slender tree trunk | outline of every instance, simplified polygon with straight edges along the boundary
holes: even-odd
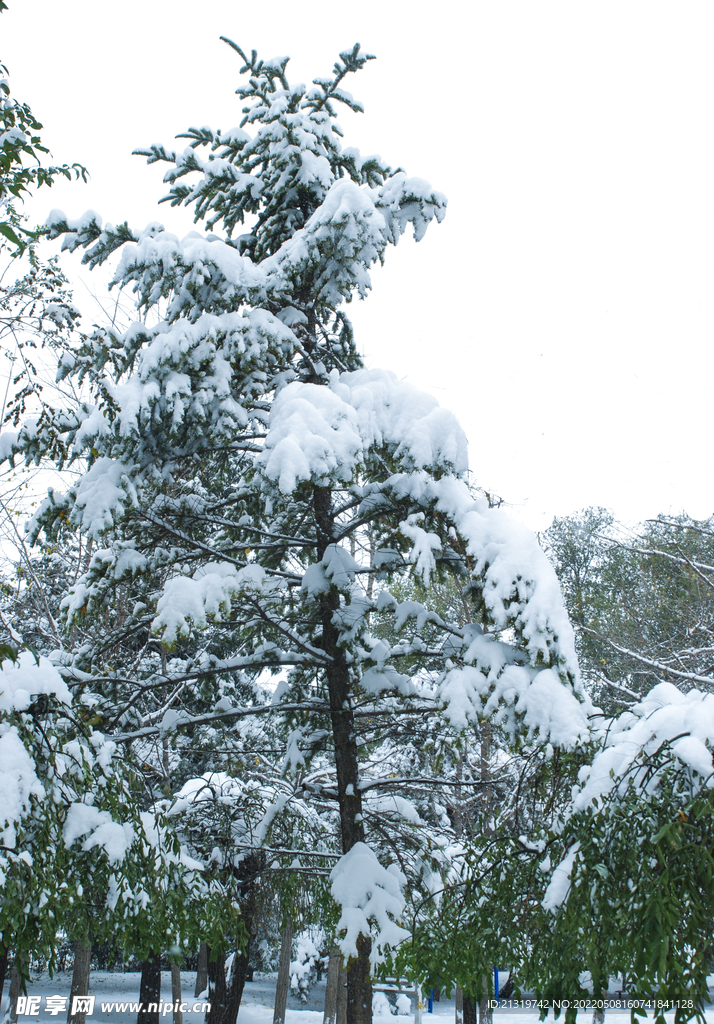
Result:
[[[90,971],[91,963],[91,944],[87,935],[84,940],[75,940],[74,945],[74,960],[70,994],[67,1013],[67,1024],[85,1024],[87,1014],[83,1011],[72,1014],[72,1007],[75,996],[86,996],[89,992]]]
[[[327,973],[323,1024],[337,1024],[338,989],[340,978],[340,972],[342,963],[341,952],[334,946],[330,952]]]
[[[273,1024],[285,1024],[286,1009],[290,975],[290,970],[293,930],[292,922],[289,918],[282,933],[278,975],[276,989]]]
[[[362,800],[359,785],[359,764],[356,731],[350,691],[351,678],[344,650],[338,645],[339,635],[334,622],[334,614],[339,608],[339,596],[335,591],[320,597],[320,606],[322,625],[322,648],[330,659],[325,670],[328,687],[334,746],[343,853],[347,853],[357,843],[364,842],[365,836],[362,814]],[[372,1024],[372,989],[370,975],[371,938],[362,934],[357,941],[358,956],[350,962],[347,972],[347,1017],[350,1024]],[[322,558],[329,544],[334,542],[334,528],[331,491],[326,488],[315,488],[314,497],[318,560]]]
[[[208,982],[208,948],[206,942],[200,942],[194,996],[198,997],[207,990]]]
[[[0,1014],[2,1011],[2,998],[9,957],[9,953],[7,947],[0,955]]]
[[[214,961],[211,957],[209,948],[208,953],[208,999],[211,1009],[207,1012],[205,1020],[206,1024],[222,1024],[227,999],[225,965],[225,957],[219,954]]]
[[[347,1008],[348,1002],[348,978],[346,970],[341,966],[338,975],[337,1000],[337,1005],[336,1024],[348,1024]]]
[[[9,994],[10,1021],[16,1024],[18,1018],[17,1009],[17,1002],[18,998],[21,993],[21,976],[17,966],[13,966],[10,985]]]
[[[593,1014],[592,1024],[603,1024],[605,1017],[605,1011],[603,1007],[595,1007]]]
[[[491,725],[484,721],[481,725],[480,766],[481,794],[482,794],[482,805],[484,812],[490,816],[493,812],[493,788],[490,769],[491,739],[492,735]]]
[[[172,1000],[174,1005],[173,1014],[173,1024],[183,1024],[183,1015],[180,1009],[180,1005],[182,1000],[181,983],[181,972],[179,963],[171,961],[171,970]]]
[[[158,1007],[161,996],[161,958],[158,953],[154,953],[141,963],[140,1000],[142,1007],[137,1016],[137,1024],[160,1024],[160,1015]],[[149,1005],[154,1005],[155,1009],[149,1010]]]
[[[372,987],[370,973],[371,938],[361,934],[357,940],[358,957],[352,962],[347,972],[347,1007],[346,1016],[350,1022],[354,1021],[358,1024],[372,1024]]]
[[[492,1024],[493,1018],[493,1010],[490,1004],[490,1000],[488,988],[489,977],[484,977],[483,982],[483,987],[484,991],[478,1007],[479,1024]]]
[[[485,831],[487,835],[492,833],[491,818],[493,814],[493,787],[490,769],[491,742],[492,734],[491,725],[484,721],[481,725],[480,772],[482,800],[482,805],[486,820]],[[482,980],[483,994],[478,1006],[479,1024],[492,1024],[493,1011],[489,1004],[489,986],[490,978],[487,973]]]
[[[464,995],[462,989],[458,986],[456,986],[455,993],[455,1024],[464,1024]]]
[[[236,951],[227,983],[226,992],[226,1005],[224,1017],[218,1024],[236,1024],[236,1022],[249,969],[249,954],[251,939],[249,938],[243,953]]]
[[[463,1024],[478,1024],[478,1005],[475,997],[469,993],[463,992]]]

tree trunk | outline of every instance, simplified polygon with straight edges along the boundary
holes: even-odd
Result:
[[[251,940],[250,936],[244,952],[240,953],[236,951],[233,961],[227,985],[227,997],[225,1015],[219,1024],[236,1024],[238,1014],[249,968],[249,953]]]
[[[490,817],[493,812],[493,787],[490,769],[491,741],[492,735],[491,725],[484,721],[481,725],[480,766],[481,796],[483,812]],[[487,831],[491,832],[490,821],[487,825]]]
[[[492,1024],[493,1018],[493,1010],[490,1004],[490,999],[488,989],[488,978],[484,978],[484,993],[479,1003],[478,1011],[479,1020],[479,1024]]]
[[[225,970],[225,957],[220,956],[213,962],[209,957],[208,969],[210,1010],[205,1017],[205,1024],[235,1024],[238,1014],[248,972],[250,937],[244,952],[235,951],[228,979]]]
[[[342,967],[340,967],[338,978],[336,1024],[348,1024],[347,1009],[347,971]]]
[[[90,969],[91,965],[91,944],[88,937],[74,942],[74,960],[70,994],[67,1013],[67,1024],[85,1024],[86,1014],[83,1010],[72,1014],[72,1007],[75,996],[85,996],[89,994]]]
[[[477,1013],[478,1005],[475,997],[469,993],[463,992],[463,1024],[478,1024],[478,1017]]]
[[[200,942],[194,996],[198,997],[207,990],[208,982],[208,948],[206,942]]]
[[[490,723],[484,722],[481,725],[480,766],[482,804],[483,812],[487,816],[484,831],[487,835],[492,833],[493,797],[493,787],[490,766],[492,729]],[[489,992],[490,975],[484,975],[482,980],[483,994],[478,1007],[479,1024],[492,1024],[493,1016],[493,1011],[490,1005]]]
[[[161,959],[160,954],[154,953],[141,963],[140,1001],[142,1005],[137,1017],[137,1024],[160,1024],[160,1015],[158,1007],[161,996]],[[150,1010],[149,1005],[155,1007]]]
[[[16,1024],[18,1016],[17,1011],[17,1002],[18,998],[21,993],[21,976],[17,967],[13,966],[10,985],[9,994],[10,1021]]]
[[[9,957],[8,949],[6,947],[0,956],[0,1014],[2,1011],[2,997],[7,970]]]
[[[344,650],[338,644],[339,634],[334,622],[334,614],[340,607],[340,597],[334,590],[320,597],[322,633],[322,648],[330,659],[325,669],[328,687],[334,746],[343,853],[347,853],[354,845],[365,840],[361,792],[359,786],[359,764],[356,731],[350,691],[351,677]],[[362,934],[357,941],[358,956],[351,961],[347,970],[347,1017],[350,1024],[372,1024],[372,989],[370,975],[371,938]],[[322,559],[329,544],[334,542],[334,528],[331,491],[326,488],[315,488],[314,497],[318,560]]]
[[[323,1024],[337,1024],[338,989],[340,978],[340,972],[342,963],[341,952],[334,946],[330,952],[328,964],[326,983],[325,1004],[324,1009]]]
[[[276,988],[273,1024],[285,1024],[286,1009],[289,984],[293,929],[292,922],[289,918],[282,932],[279,966]]]
[[[603,1024],[605,1017],[605,1011],[603,1007],[595,1007],[593,1014],[592,1024]]]
[[[171,961],[171,977],[173,1009],[173,1024],[183,1024],[183,1015],[181,1011],[180,1006],[182,1000],[181,983],[181,973],[179,963]]]
[[[458,986],[456,986],[455,993],[455,1024],[464,1024],[464,997],[462,989]]]
[[[348,1020],[357,1024],[372,1024],[372,989],[370,973],[371,938],[361,934],[357,940],[358,957],[351,963],[347,971],[347,1004],[346,1015]]]
[[[206,1013],[205,1024],[222,1024],[227,999],[225,967],[225,957],[219,954],[214,961],[211,957],[209,948],[208,953],[208,1000],[210,1004],[210,1010]]]

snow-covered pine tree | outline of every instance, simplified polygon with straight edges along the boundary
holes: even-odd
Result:
[[[398,924],[406,874],[428,869],[427,859],[384,843],[384,815],[420,822],[403,780],[388,780],[370,755],[399,720],[429,716],[458,731],[488,717],[512,740],[523,734],[568,747],[588,731],[571,636],[554,575],[532,535],[472,495],[466,483],[466,439],[452,415],[388,372],[363,369],[342,304],[369,290],[369,268],[411,223],[418,241],[446,202],[427,183],[342,147],[334,113],[339,102],[360,110],[341,83],[370,59],[358,46],[341,54],[330,76],[307,87],[289,85],[285,58],[263,61],[230,43],[244,61],[244,123],[228,132],[191,128],[183,153],[151,146],[148,159],[168,161],[169,201],[191,205],[210,230],[179,240],[155,223],[136,236],[126,224],[102,229],[95,213],[73,221],[55,211],[49,228],[68,248],[87,247],[84,260],[95,266],[124,245],[114,281],[134,285],[144,314],[162,310],[157,324],[137,323],[121,336],[106,328],[63,357],[61,374],[89,384],[95,398],[78,412],[45,408],[39,419],[3,441],[2,454],[40,460],[58,436],[65,437],[65,453],[82,471],[66,494],[52,493],[36,519],[35,530],[77,529],[93,538],[92,562],[63,604],[69,628],[103,625],[98,641],[87,640],[66,672],[90,672],[104,697],[113,733],[122,722],[108,710],[107,686],[148,715],[144,725],[114,739],[145,738],[203,722],[219,723],[255,714],[276,715],[288,735],[285,769],[301,781],[301,798],[336,812],[342,857],[331,874],[341,948],[348,970],[348,1019],[355,1024],[371,1021],[371,962],[407,934]],[[280,679],[269,705],[256,695],[231,708],[231,698],[203,716],[190,714],[196,681],[250,687],[267,669]],[[437,574],[455,574],[472,603],[474,620],[465,627],[429,608],[428,584]],[[400,600],[389,591],[392,581],[417,574],[427,586],[425,601]],[[219,657],[201,643],[201,631],[213,620],[231,648]],[[267,814],[263,836],[286,805],[280,795]],[[158,642],[173,653],[172,667],[150,652]],[[326,751],[331,763],[311,773],[311,758]],[[133,671],[115,672],[116,652],[127,666],[133,644]]]

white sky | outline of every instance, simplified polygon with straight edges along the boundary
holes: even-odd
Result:
[[[365,115],[341,115],[346,141],[428,180],[449,197],[448,217],[417,245],[405,239],[373,276],[373,295],[350,310],[368,364],[387,367],[432,392],[458,414],[469,436],[475,480],[513,504],[515,514],[536,528],[586,505],[602,504],[629,521],[683,509],[700,518],[712,514],[712,339],[714,331],[714,4],[689,0],[686,4],[616,0],[480,0],[470,3],[387,0],[377,4],[160,0],[12,0],[0,19],[0,57],[9,67],[14,95],[30,103],[56,160],[84,163],[92,181],[40,190],[31,212],[39,219],[58,206],[72,218],[90,207],[114,223],[127,219],[135,230],[158,218],[179,235],[193,228],[188,215],[155,203],[165,193],[160,170],[129,154],[134,147],[164,142],[194,124],[226,128],[240,123],[238,57],[218,37],[223,34],[266,57],[291,53],[290,77],[301,82],[329,72],[336,54],[358,41],[379,57],[347,85],[365,105]],[[92,320],[99,315],[79,288],[76,298]]]

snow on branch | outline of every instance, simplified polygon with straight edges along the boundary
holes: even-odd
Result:
[[[630,783],[655,789],[661,767],[654,770],[647,765],[648,760],[666,751],[668,757],[694,773],[694,789],[714,788],[714,769],[712,758],[714,743],[714,694],[691,690],[685,694],[672,684],[664,682],[658,684],[637,704],[632,706],[607,725],[602,747],[591,764],[580,772],[580,790],[573,802],[574,811],[587,809],[595,801],[599,804],[612,793],[623,794]]]
[[[329,387],[296,381],[286,386],[277,396],[271,410],[269,431],[259,461],[267,478],[277,484],[282,493],[291,493],[303,480],[321,483],[350,481],[372,448],[388,446],[407,469],[418,469],[452,465],[457,472],[465,470],[467,463],[465,434],[452,413],[440,407],[435,399],[383,370],[360,370],[341,374],[333,371]]]
[[[404,911],[402,887],[407,880],[395,864],[384,869],[373,852],[365,843],[357,842],[340,860],[331,872],[331,893],[342,912],[336,930],[341,936],[338,940],[338,945],[345,959],[356,958],[358,954],[358,942],[360,935],[373,938],[372,962],[379,963],[388,947],[395,949],[410,933],[396,923]]]

